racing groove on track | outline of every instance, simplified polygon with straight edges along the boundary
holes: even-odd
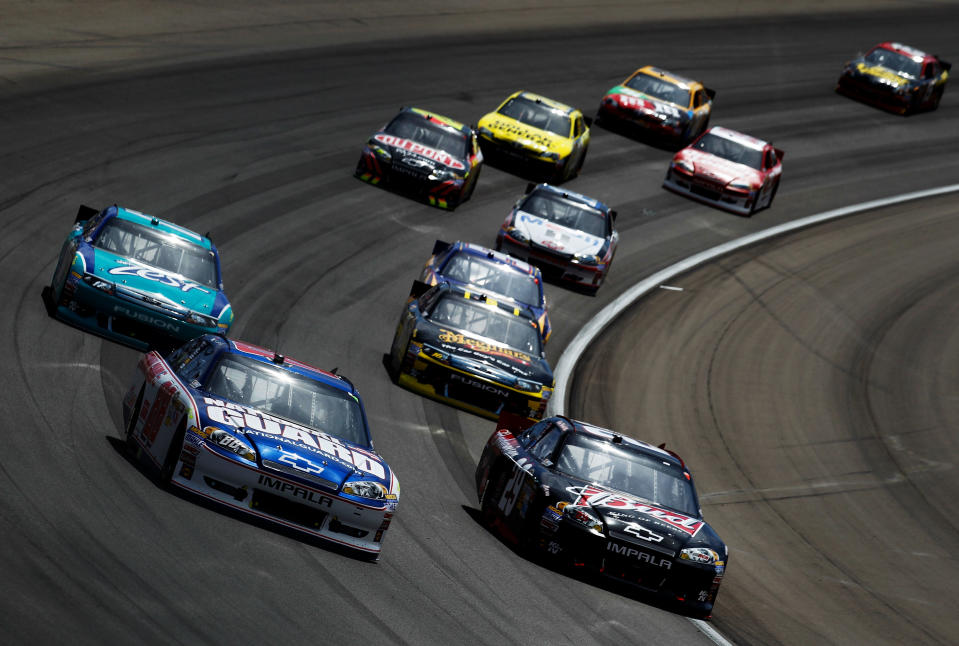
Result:
[[[472,201],[450,215],[361,184],[349,176],[363,140],[401,104],[421,105],[473,123],[509,92],[524,86],[591,111],[602,92],[642,63],[653,62],[700,78],[719,91],[714,121],[770,139],[787,151],[784,180],[774,208],[746,221],[691,203],[659,189],[669,153],[596,129],[583,174],[569,186],[618,207],[622,242],[608,282],[595,299],[549,287],[555,331],[549,355],[554,361],[580,324],[630,283],[678,258],[775,223],[869,198],[950,183],[959,173],[959,101],[948,91],[938,112],[905,120],[833,96],[831,86],[842,60],[889,33],[952,59],[959,9],[937,7],[835,20],[817,16],[635,26],[609,31],[531,32],[498,39],[432,40],[293,53],[179,68],[74,87],[66,75],[40,94],[8,96],[0,106],[0,151],[9,162],[0,181],[5,228],[0,254],[4,282],[2,408],[6,417],[0,467],[0,567],[5,581],[0,617],[10,642],[72,640],[87,642],[272,642],[326,639],[334,643],[610,643],[702,640],[689,621],[549,571],[517,557],[473,520],[468,457],[476,458],[492,424],[392,387],[380,363],[408,287],[438,237],[489,242],[525,181],[487,167]],[[376,443],[404,484],[401,507],[378,565],[362,563],[213,511],[156,488],[117,451],[119,398],[137,355],[46,319],[38,296],[80,201],[97,206],[116,201],[213,234],[224,256],[227,288],[237,312],[235,335],[325,367],[339,366],[363,391]],[[823,562],[810,574],[805,559],[757,552],[754,540],[793,527],[787,506],[822,520],[822,500],[790,482],[739,481],[751,461],[771,470],[778,453],[755,442],[731,464],[670,428],[665,440],[691,459],[712,520],[736,551],[716,609],[716,625],[735,640],[773,642],[807,637],[805,620],[821,621],[817,638],[842,642],[883,626],[851,590],[865,589],[897,610],[906,606],[856,558],[875,549],[926,567],[954,563],[934,548],[939,525],[872,516],[848,521],[872,546],[831,571]],[[698,393],[662,358],[652,366],[641,360],[642,378],[694,399],[693,411],[714,406],[727,448],[743,444],[729,433],[757,423],[755,410],[770,387],[753,365],[742,366],[740,389]],[[937,420],[947,419],[952,398],[913,390],[931,379],[925,372],[895,370],[880,352],[844,358],[854,374],[886,389],[868,390],[875,435],[896,438],[903,411],[880,393],[937,401]],[[930,478],[949,470],[916,472],[927,456],[923,423],[903,443],[896,469],[873,454],[836,485],[836,497],[905,495],[885,481],[897,473]],[[929,623],[940,598],[928,590],[908,606],[913,620],[881,634],[939,640],[954,626]],[[825,458],[795,439],[787,474],[818,492]],[[820,427],[859,415],[852,380],[815,410]],[[734,516],[756,488],[774,488],[762,519]],[[731,370],[724,353],[748,350],[748,344],[726,342],[707,349],[717,370]],[[831,528],[805,526],[800,554],[822,555],[814,539]],[[822,615],[821,590],[850,596]],[[819,329],[824,344],[844,321],[827,299],[833,325]],[[888,346],[924,357],[932,348],[916,333],[913,347]],[[935,462],[947,463],[956,453],[954,444],[938,447]],[[607,382],[622,383],[629,366],[615,367]],[[926,551],[889,534],[894,526]],[[883,329],[869,329],[866,342],[880,340]],[[935,313],[908,321],[921,329]],[[944,335],[943,357],[956,355]],[[904,269],[926,265],[923,253]],[[595,395],[600,404],[620,390]],[[783,618],[782,606],[803,619]]]

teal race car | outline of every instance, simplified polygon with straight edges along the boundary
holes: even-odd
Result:
[[[80,206],[73,228],[64,244],[50,285],[43,290],[43,299],[51,316],[79,328],[141,350],[156,349],[166,350],[198,336],[209,333],[226,335],[233,320],[233,310],[224,292],[218,252],[211,239],[170,222],[129,209],[112,205],[100,211],[87,206]]]

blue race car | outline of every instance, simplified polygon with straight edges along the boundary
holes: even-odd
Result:
[[[526,262],[476,244],[460,242],[449,243],[436,239],[431,256],[423,270],[420,280],[430,285],[445,281],[476,287],[479,291],[501,295],[530,310],[534,316],[545,343],[551,334],[551,328],[540,270]]]
[[[215,335],[205,335],[192,340],[164,358],[154,350],[141,357],[134,380],[122,403],[127,445],[135,458],[155,467],[161,483],[174,485],[215,503],[326,541],[375,560],[399,501],[399,482],[382,458],[374,452],[364,409],[356,388],[347,378],[309,366],[266,349]]]
[[[233,310],[224,292],[217,249],[209,238],[167,221],[114,205],[100,211],[87,206],[80,206],[72,231],[63,245],[51,285],[44,289],[44,300],[51,315],[77,327],[142,350],[176,344],[207,333],[227,334],[233,319]]]

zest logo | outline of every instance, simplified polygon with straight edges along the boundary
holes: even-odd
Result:
[[[109,274],[117,276],[138,276],[147,280],[178,288],[183,292],[188,292],[191,290],[198,290],[204,293],[211,293],[210,291],[194,283],[181,280],[158,270],[145,267],[130,265],[115,267],[109,270]]]

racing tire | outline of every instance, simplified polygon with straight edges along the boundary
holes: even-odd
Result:
[[[133,434],[136,423],[139,416],[145,391],[145,383],[141,388],[135,404],[131,411],[131,415],[126,427],[124,440],[127,451],[130,455],[135,455],[139,446],[135,439]]]
[[[470,185],[465,194],[461,198],[457,204],[457,207],[463,203],[471,198],[474,192],[479,179],[482,167],[480,166],[476,171],[473,179]]]
[[[399,378],[403,359],[409,347],[409,338],[404,345],[401,352],[396,352],[400,344],[397,343],[400,337],[395,335],[393,343],[391,347],[388,364],[389,376],[395,383]]]
[[[574,170],[570,174],[570,179],[578,177],[584,164],[586,155],[588,148],[583,150],[583,151],[576,165]]]
[[[777,179],[775,184],[771,192],[766,208],[770,208],[772,205],[778,191],[779,186],[780,182],[780,179]]]
[[[940,86],[934,93],[931,101],[929,109],[930,111],[938,109],[944,91],[944,87]]]
[[[171,440],[170,444],[167,450],[166,456],[160,471],[160,483],[164,486],[169,486],[172,480],[180,454],[182,451],[186,428],[185,418],[179,425]]]

